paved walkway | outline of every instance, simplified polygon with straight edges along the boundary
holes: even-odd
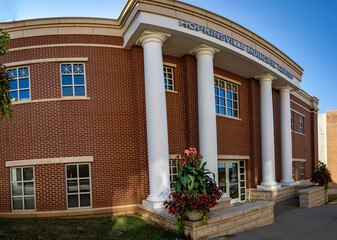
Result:
[[[334,203],[308,209],[302,209],[298,207],[298,198],[288,200],[275,204],[275,223],[270,225],[255,229],[235,234],[221,239],[238,240],[285,240],[337,240],[337,202]]]

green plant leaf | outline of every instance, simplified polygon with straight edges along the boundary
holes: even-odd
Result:
[[[192,190],[190,193],[195,196],[197,195],[197,191],[196,190]]]
[[[187,185],[188,177],[184,176],[180,178],[181,181],[184,187],[188,186]]]

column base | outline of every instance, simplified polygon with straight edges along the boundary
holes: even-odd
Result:
[[[282,187],[285,186],[283,187],[293,186],[297,185],[297,182],[291,181],[293,182],[281,182],[283,181],[280,182]]]
[[[142,200],[142,205],[143,205],[150,208],[155,209],[165,208],[164,207],[163,205],[164,201],[154,202],[146,200]]]
[[[281,188],[281,184],[276,184],[274,185],[257,185],[257,189],[270,190],[278,189]]]

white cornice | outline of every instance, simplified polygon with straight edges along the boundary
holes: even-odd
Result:
[[[54,58],[38,59],[28,60],[24,61],[12,62],[3,63],[5,66],[10,67],[26,65],[41,63],[58,62],[87,62],[89,58],[85,57],[80,57],[78,58]]]
[[[19,51],[25,50],[42,48],[57,47],[98,47],[117,48],[123,48],[123,46],[119,45],[100,44],[96,44],[80,43],[69,43],[65,44],[52,44],[40,45],[36,45],[24,47],[10,48],[9,50],[10,52]]]
[[[6,167],[10,167],[29,166],[36,165],[55,164],[60,164],[73,163],[88,162],[92,162],[94,161],[93,156],[81,156],[77,157],[72,157],[54,158],[34,159],[24,160],[10,161],[6,161]]]

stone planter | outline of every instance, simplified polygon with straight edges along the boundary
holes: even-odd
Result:
[[[187,216],[188,220],[193,221],[197,221],[201,219],[201,214],[196,210],[191,210],[193,211],[189,211],[185,212],[187,213]]]

